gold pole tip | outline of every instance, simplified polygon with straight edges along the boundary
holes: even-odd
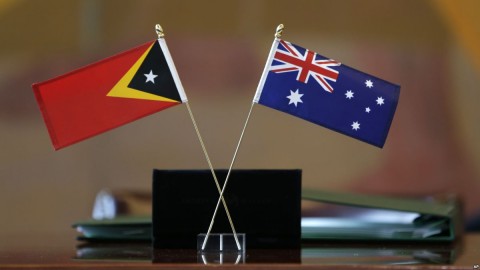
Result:
[[[164,36],[163,28],[162,28],[160,24],[156,24],[155,29],[156,32],[158,36],[158,38],[163,38]]]
[[[284,26],[283,24],[279,24],[276,29],[275,38],[280,38],[282,35],[283,29],[284,31]]]

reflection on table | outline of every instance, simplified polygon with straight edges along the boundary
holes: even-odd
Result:
[[[149,243],[144,242],[124,243],[116,243],[101,242],[97,243],[83,243],[77,246],[75,260],[103,261],[130,261],[151,262],[160,264],[165,263],[174,263],[225,264],[253,264],[257,263],[294,264],[311,264],[334,265],[358,264],[393,265],[400,264],[404,265],[425,264],[453,264],[458,253],[460,245],[436,243],[427,245],[391,243],[338,243],[329,242],[305,244],[301,249],[292,250],[276,249],[263,249],[247,250],[243,253],[239,252],[218,252],[200,253],[192,249],[153,249]]]

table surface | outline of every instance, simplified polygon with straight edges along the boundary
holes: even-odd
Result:
[[[53,269],[51,268],[74,269],[92,268],[97,269],[140,269],[158,267],[169,269],[176,269],[197,268],[206,264],[214,265],[216,269],[230,268],[234,266],[245,269],[264,269],[281,268],[296,269],[300,268],[317,269],[389,269],[393,266],[397,269],[479,269],[480,259],[480,234],[467,234],[460,240],[454,243],[438,243],[422,244],[416,243],[344,242],[324,242],[304,244],[299,250],[247,250],[244,254],[232,253],[226,253],[222,254],[212,253],[200,255],[194,250],[153,250],[148,243],[89,243],[77,241],[75,233],[67,233],[54,235],[17,236],[9,235],[0,237],[0,269],[21,268]]]

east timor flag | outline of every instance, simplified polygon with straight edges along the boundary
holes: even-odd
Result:
[[[182,103],[188,102],[164,39],[154,41],[63,75],[44,82],[33,84],[34,92],[55,149],[59,149],[151,114]]]

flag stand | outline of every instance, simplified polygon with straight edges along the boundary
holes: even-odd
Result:
[[[210,224],[208,230],[206,234],[199,234],[197,240],[197,244],[202,238],[203,240],[202,246],[198,245],[197,248],[200,247],[199,252],[203,252],[208,249],[211,245],[207,245],[210,236],[214,236],[211,232],[218,210],[220,203],[223,199],[224,192],[228,183],[229,178],[240,146],[253,109],[255,102],[252,102],[251,106],[244,125],[232,159],[223,187],[221,190]],[[276,29],[275,35],[274,36],[276,40],[281,37],[284,28],[284,24],[279,24]],[[245,252],[245,246],[240,247],[238,241],[237,243],[238,252]],[[243,241],[245,241],[245,235],[243,235]],[[215,247],[220,245],[213,245]]]
[[[242,233],[233,234],[229,233],[215,233],[207,234],[203,233],[197,235],[197,251],[198,255],[197,258],[198,262],[206,264],[214,263],[217,264],[237,264],[245,262],[245,247],[246,235]],[[208,244],[204,247],[205,240],[208,236],[209,238]]]
[[[232,250],[244,252],[245,240],[245,234],[237,234],[229,211],[225,200],[223,195],[223,191],[221,188],[212,165],[207,151],[190,107],[188,101],[186,104],[188,111],[204,153],[211,172],[213,176],[220,197],[219,199],[223,204],[229,223],[233,233],[231,234],[225,234],[225,237],[221,235],[217,237],[218,243],[217,245],[213,244],[208,246],[208,249],[205,249],[205,246],[199,246],[202,248],[197,250],[204,252],[205,250],[210,251],[221,252],[232,249]],[[200,238],[203,240],[208,238],[208,235],[200,234],[197,237],[197,244]],[[226,239],[226,243],[231,243],[224,245],[223,241],[224,237]],[[218,211],[218,204],[216,209]],[[212,222],[211,226],[214,224]],[[200,235],[204,235],[203,237]]]
[[[251,114],[253,110],[254,103],[252,103],[246,120],[243,128],[238,142],[229,168],[223,187],[220,193],[219,198],[216,205],[208,230],[204,237],[204,240],[200,251],[205,251],[211,232],[218,210],[222,197],[223,199],[224,192],[228,183],[229,178],[231,173],[231,171],[235,162],[238,151],[240,146],[243,139],[244,134],[250,118]],[[244,247],[237,246],[239,251],[243,250],[244,252]]]
[[[234,234],[230,233],[202,233],[197,235],[197,258],[201,257],[204,262],[206,257],[219,257],[214,260],[221,263],[219,264],[228,263],[232,263],[223,260],[224,255],[237,258],[235,263],[236,265],[241,258],[245,259],[246,241],[246,234],[242,233],[238,233]],[[205,243],[209,243],[204,246],[202,245]]]
[[[229,211],[225,200],[223,196],[223,190],[221,189],[210,159],[204,143],[194,117],[188,101],[185,102],[190,117],[197,135],[199,141],[213,177],[218,191],[220,195],[219,199],[219,203],[222,202],[230,225],[231,229],[233,233],[229,234],[220,234],[215,237],[217,244],[213,242],[208,247],[207,251],[222,252],[231,250],[240,251],[244,252],[245,240],[245,234],[237,234]],[[163,29],[159,24],[155,24],[155,30],[159,40],[164,38],[164,34]],[[208,238],[208,235],[202,237],[200,234],[197,238],[199,239]],[[201,252],[206,251],[205,246],[202,246]],[[173,63],[171,68],[174,68]],[[218,211],[218,204],[216,209]],[[205,242],[206,245],[206,239]]]

